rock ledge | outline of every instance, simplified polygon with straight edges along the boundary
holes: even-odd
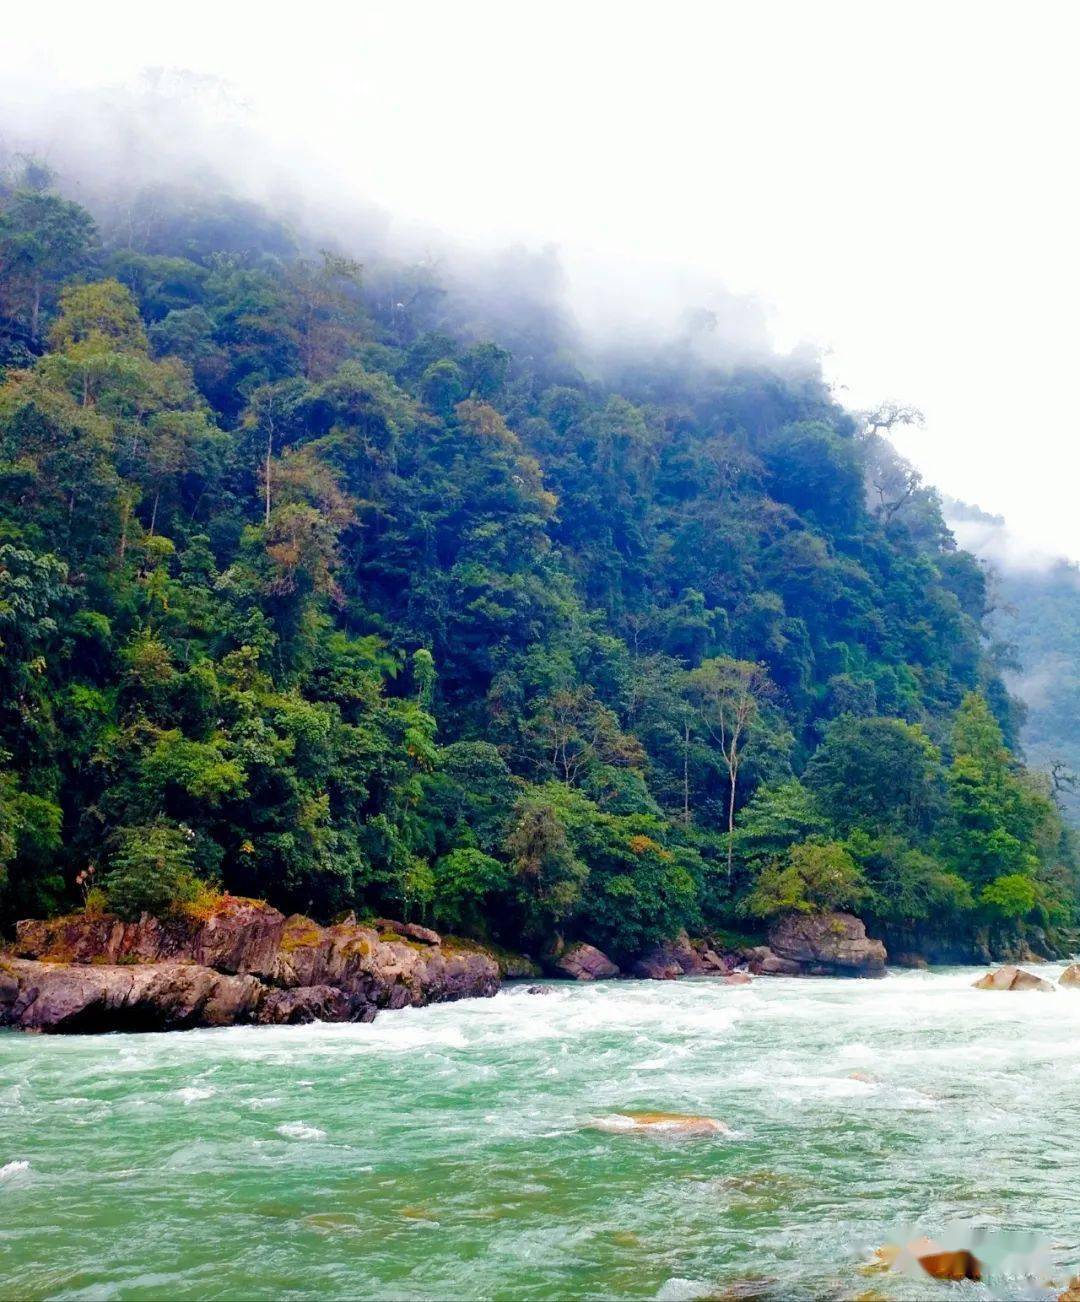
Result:
[[[107,916],[72,915],[48,921],[21,921],[11,955],[0,955],[0,1026],[47,1032],[183,1029],[204,1026],[370,1020],[377,1010],[494,994],[499,986],[499,965],[479,945],[441,937],[426,928],[379,919],[373,927],[349,921],[325,928],[300,915],[286,916],[262,902],[224,896],[209,916],[160,919],[145,915],[135,923]]]

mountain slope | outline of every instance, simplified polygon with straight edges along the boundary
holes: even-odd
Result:
[[[223,195],[139,194],[96,222],[34,172],[9,184],[0,215],[3,385],[0,398],[0,744],[10,757],[0,794],[3,917],[68,907],[82,895],[123,912],[190,906],[219,885],[325,918],[343,910],[390,911],[540,949],[557,934],[584,936],[624,958],[682,927],[737,925],[787,909],[854,907],[881,923],[1002,937],[1073,923],[1077,898],[1073,850],[1045,788],[1010,755],[1017,721],[984,632],[986,585],[978,563],[955,547],[934,493],[915,484],[895,503],[866,490],[871,469],[894,454],[832,399],[816,371],[785,358],[738,369],[707,363],[692,336],[647,354],[600,357],[580,345],[550,302],[443,292],[428,270],[305,250],[274,217]]]

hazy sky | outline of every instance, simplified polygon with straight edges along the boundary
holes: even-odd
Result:
[[[1080,557],[1077,355],[1080,283],[1077,139],[1080,99],[1075,67],[1080,8],[1071,4],[803,0],[799,3],[560,0],[371,0],[352,3],[190,0],[185,5],[51,0],[32,30],[6,31],[0,66],[8,84],[91,86],[129,79],[149,65],[185,68],[227,77],[281,151],[399,214],[469,239],[559,244],[571,268],[604,266],[609,289],[646,311],[659,282],[688,268],[765,299],[780,346],[808,339],[827,351],[826,370],[854,406],[894,397],[925,409],[927,428],[900,437],[901,448],[945,491],[1005,515],[1030,544]]]

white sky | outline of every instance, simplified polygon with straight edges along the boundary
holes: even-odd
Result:
[[[0,75],[74,87],[115,83],[155,64],[217,74],[232,82],[280,149],[400,215],[469,239],[559,244],[571,267],[599,258],[620,293],[631,298],[663,269],[698,271],[769,303],[775,338],[784,347],[806,338],[827,350],[827,369],[853,406],[893,397],[924,408],[927,428],[900,437],[901,448],[945,491],[1004,515],[1030,545],[1080,557],[1077,358],[1080,281],[1077,161],[1080,84],[1075,73],[1080,7],[1068,3],[844,0],[709,2],[607,0],[355,0],[218,0],[168,4],[51,0],[31,30],[7,22]]]

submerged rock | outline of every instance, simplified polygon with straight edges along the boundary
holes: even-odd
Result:
[[[696,1135],[731,1134],[730,1128],[717,1119],[705,1116],[653,1111],[631,1111],[611,1114],[594,1123],[597,1128],[615,1133],[640,1132],[668,1135]]]
[[[552,971],[557,975],[580,981],[589,981],[615,978],[620,975],[620,969],[601,951],[592,945],[582,942],[573,942],[550,960]]]
[[[1028,990],[1053,991],[1055,987],[1052,983],[1041,978],[1014,965],[1006,965],[973,982],[973,988],[987,990],[1001,990],[1024,991]]]
[[[265,904],[225,896],[207,916],[158,919],[146,915],[137,922],[77,915],[46,922],[19,922],[13,958],[0,958],[0,1026],[54,1032],[161,1029],[253,1023],[267,1024],[371,1019],[377,1010],[494,994],[499,986],[499,964],[479,946],[437,937],[433,932],[404,939],[409,924],[393,924],[385,933],[350,920],[325,928],[298,914],[288,918]]]

